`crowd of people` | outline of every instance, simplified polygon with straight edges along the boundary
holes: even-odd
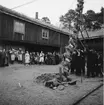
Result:
[[[61,60],[60,58],[60,54],[56,52],[52,52],[54,53],[50,52],[44,53],[43,51],[39,52],[31,52],[27,51],[25,52],[21,49],[16,50],[14,49],[8,50],[10,51],[5,51],[5,49],[1,50],[0,51],[0,66],[5,67],[3,66],[8,66],[10,64],[14,64],[15,62],[26,65],[41,64],[54,65],[59,64]]]
[[[74,73],[77,75],[87,75],[87,77],[104,76],[103,75],[103,58],[102,54],[99,53],[94,50],[91,49],[91,50],[84,51],[79,49],[75,51],[74,51],[72,55],[71,66],[71,71],[72,75]],[[85,68],[87,68],[87,72],[86,69]]]
[[[9,64],[15,64],[13,63],[17,62],[21,64],[28,65],[43,64],[52,65],[56,65],[60,63],[61,61],[65,60],[65,55],[60,55],[59,53],[53,52],[54,53],[50,52],[44,53],[43,51],[39,52],[32,52],[26,51],[25,53],[22,49],[14,50],[16,49],[12,49],[8,51],[7,52],[4,48],[3,50],[0,50],[0,67],[9,66]],[[72,55],[71,64],[69,68],[72,74],[80,75],[84,74],[82,75],[87,75],[89,77],[100,76],[98,75],[102,76],[103,70],[103,56],[99,53],[94,50],[89,50],[85,51],[78,49],[74,51]],[[85,68],[87,68],[87,72],[86,70]]]

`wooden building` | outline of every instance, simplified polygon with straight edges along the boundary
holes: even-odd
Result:
[[[86,33],[86,31],[83,31],[83,37],[84,37],[84,39],[82,37],[80,33],[78,37],[79,37],[79,39],[82,41],[82,44],[84,42],[88,46],[89,49],[95,49],[96,51],[103,52],[103,45],[104,45],[104,25],[102,25],[101,29],[98,29],[98,30],[87,31],[87,33]],[[88,33],[88,36],[87,36],[87,33]],[[88,37],[88,36],[90,36]],[[81,46],[81,45],[80,46]]]
[[[50,24],[44,23],[38,19],[33,19],[28,17],[24,15],[11,10],[12,9],[8,9],[2,6],[0,6],[0,47],[3,48],[7,49],[14,48],[21,48],[25,50],[34,51],[45,51],[43,52],[53,51],[51,52],[55,51],[63,53],[64,52],[64,48],[67,43],[68,45],[68,41],[71,34],[68,32],[64,30],[58,28]]]

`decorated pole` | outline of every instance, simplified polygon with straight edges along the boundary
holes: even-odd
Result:
[[[83,39],[84,41],[84,35],[83,37],[82,30],[83,20],[82,16],[83,8],[84,1],[82,0],[77,0],[78,2],[76,10],[76,18],[75,16],[73,31],[74,35],[69,38],[68,44],[69,45],[65,46],[65,50],[64,57],[65,58],[63,62],[62,60],[61,67],[59,69],[60,77],[62,77],[62,72],[66,71],[64,72],[66,72],[67,69],[67,73],[70,68],[72,57],[73,52],[77,50],[77,45],[78,43],[77,42],[79,41],[84,49],[86,49],[85,45],[82,43],[78,37],[78,33],[80,32]],[[83,75],[81,70],[81,83],[82,81],[82,75]]]
[[[83,19],[82,15],[83,9],[84,0],[77,0],[77,2],[78,2],[76,11],[77,13],[77,22],[79,29],[80,32],[83,39],[84,41],[84,35],[83,37],[82,31]],[[83,81],[83,77],[82,79],[83,74],[81,69],[81,84]],[[85,49],[85,46],[84,47]]]

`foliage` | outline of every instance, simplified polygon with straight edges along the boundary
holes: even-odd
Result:
[[[74,10],[70,9],[66,14],[61,16],[60,18],[60,22],[63,24],[63,28],[65,28],[69,29],[73,26],[70,25],[74,22],[76,14],[76,12]]]
[[[63,24],[63,28],[71,29],[73,26],[73,24],[78,31],[79,29],[78,24],[82,23],[84,27],[90,30],[93,30],[100,29],[102,24],[104,23],[103,20],[104,8],[102,7],[100,12],[99,13],[95,13],[93,10],[89,10],[84,14],[82,14],[83,20],[82,18],[82,22],[79,17],[78,19],[78,15],[77,11],[70,9],[66,14],[61,16],[60,18],[60,22]],[[76,20],[77,18],[77,22],[76,24]]]
[[[104,12],[104,8],[102,6],[100,13],[96,13],[96,16],[99,23],[104,24],[104,20],[103,16]]]
[[[103,12],[101,11],[100,13],[96,13],[92,10],[88,10],[84,15],[85,23],[86,28],[90,30],[93,30],[100,29],[102,24],[103,24]]]
[[[50,24],[51,24],[50,19],[48,17],[44,17],[43,16],[42,21],[47,23]]]

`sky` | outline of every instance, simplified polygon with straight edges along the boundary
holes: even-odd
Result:
[[[74,9],[74,11],[77,6],[77,0],[0,0],[0,5],[1,5],[10,9],[16,7],[16,6],[24,4],[28,2],[35,1],[27,5],[19,7],[20,8],[15,8],[14,10],[18,12],[26,15],[30,17],[35,18],[35,13],[38,12],[38,16],[40,20],[43,17],[48,17],[53,25],[54,25],[58,26],[59,24],[59,18],[60,16],[65,14],[70,9]],[[100,12],[101,7],[104,7],[104,0],[84,0],[84,7],[83,11],[84,13],[88,10],[94,10],[96,12]]]

